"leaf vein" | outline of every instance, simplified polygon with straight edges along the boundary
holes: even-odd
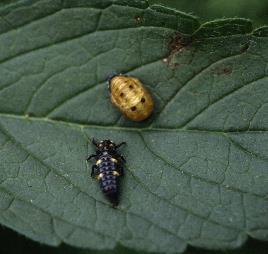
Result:
[[[100,200],[98,200],[94,197],[90,195],[72,182],[71,180],[63,175],[60,175],[57,171],[57,170],[52,167],[48,165],[26,148],[23,145],[23,144],[18,141],[0,124],[0,128],[4,134],[10,138],[13,142],[17,144],[20,148],[31,156],[42,165],[44,166],[60,177],[64,178],[68,183],[76,188],[76,189],[87,197],[91,199],[96,200],[96,202],[101,203],[101,204],[110,207],[107,203]],[[181,238],[175,233],[171,231],[166,228],[160,226],[147,218],[133,212],[128,211],[122,208],[118,207],[117,210],[122,212],[123,213],[128,213],[132,215],[140,218],[152,224],[156,227],[162,230],[184,242],[185,242],[185,240]]]
[[[265,77],[258,77],[258,78],[232,90],[227,93],[224,94],[220,97],[213,101],[205,107],[195,114],[181,126],[180,127],[182,128],[186,128],[187,126],[188,125],[198,117],[204,113],[207,110],[219,102],[225,99],[244,88],[253,84],[263,79],[267,78],[267,76],[263,76]]]
[[[233,59],[232,58],[240,56],[243,53],[239,52],[239,53],[222,58],[216,61],[211,63],[203,68],[197,73],[196,73],[186,81],[184,85],[178,88],[175,92],[170,98],[168,102],[164,106],[159,113],[158,112],[157,118],[159,118],[166,108],[170,106],[181,92],[188,88],[188,87],[191,83],[193,81],[209,69],[213,67],[213,66],[227,60]]]
[[[144,140],[144,143],[145,145],[151,153],[153,155],[158,158],[165,163],[178,171],[183,174],[201,181],[204,182],[214,185],[218,186],[221,183],[211,180],[205,179],[199,176],[193,175],[192,175],[186,171],[183,171],[178,167],[172,163],[168,161],[154,151],[152,149]],[[249,194],[260,198],[264,198],[262,195],[255,193],[248,192],[237,188],[228,186],[221,184],[222,188],[223,187],[227,190],[231,190],[235,192]]]

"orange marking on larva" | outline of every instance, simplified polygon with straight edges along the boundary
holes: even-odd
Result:
[[[97,176],[97,180],[99,180],[103,177],[103,173],[101,173]]]
[[[120,176],[119,172],[115,171],[112,172],[114,176]]]

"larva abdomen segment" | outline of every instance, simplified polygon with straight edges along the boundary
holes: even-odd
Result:
[[[100,187],[105,196],[115,205],[119,204],[118,203],[119,195],[119,186],[118,179],[117,179],[119,175],[117,171],[116,170],[116,165],[114,161],[111,160],[114,158],[102,158],[102,162],[98,166],[100,174],[97,177],[99,181],[100,185]]]

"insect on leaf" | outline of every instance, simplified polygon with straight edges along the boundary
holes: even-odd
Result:
[[[62,243],[83,248],[108,250],[120,245],[128,248],[151,252],[182,253],[188,245],[211,249],[229,249],[240,247],[250,237],[261,240],[268,240],[268,170],[268,85],[267,81],[268,41],[267,27],[253,31],[251,22],[243,19],[222,19],[200,25],[194,17],[156,5],[150,7],[146,1],[111,1],[56,0],[22,1],[8,1],[0,7],[0,223],[36,241],[57,247]],[[99,140],[107,138],[117,143],[126,141],[128,145],[121,149],[127,161],[125,177],[122,181],[122,196],[117,209],[113,209],[103,196],[97,183],[90,178],[90,167],[85,158],[95,150],[90,141],[93,137]],[[126,119],[111,104],[107,87],[107,78],[112,72],[116,72],[137,77],[152,94],[155,105],[153,115],[143,123],[134,123]]]

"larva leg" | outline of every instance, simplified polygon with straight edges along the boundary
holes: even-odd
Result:
[[[91,177],[94,178],[99,174],[99,171],[97,166],[95,165],[93,165],[92,168],[91,173]]]

